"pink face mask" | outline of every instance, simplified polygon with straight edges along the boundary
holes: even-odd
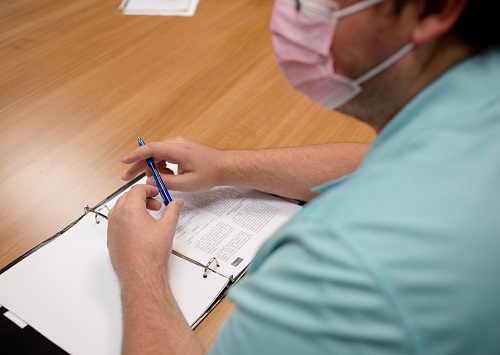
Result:
[[[340,75],[334,72],[334,59],[330,51],[338,19],[368,8],[386,0],[366,0],[340,10],[338,4],[328,0],[276,0],[271,21],[271,27],[274,49],[277,61],[284,75],[293,87],[326,109],[333,110],[343,105],[361,92],[361,84],[373,77],[393,64],[414,48],[414,43],[407,44],[392,56],[364,75],[355,80]]]

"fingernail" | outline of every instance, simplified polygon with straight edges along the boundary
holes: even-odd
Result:
[[[179,207],[181,210],[184,206],[184,201],[181,199],[177,199],[179,200],[176,200]]]

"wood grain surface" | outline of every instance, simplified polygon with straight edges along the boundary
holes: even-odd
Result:
[[[201,0],[195,17],[124,16],[118,9],[119,1],[4,0],[0,5],[0,268],[4,266],[57,232],[81,215],[86,204],[93,206],[124,184],[119,178],[125,168],[119,159],[136,147],[138,134],[146,141],[158,141],[181,135],[217,148],[236,149],[279,147],[341,141],[371,142],[375,136],[372,129],[350,117],[322,110],[290,88],[275,63],[269,27],[272,0]],[[209,348],[221,323],[231,311],[232,305],[226,298],[196,330],[205,347]]]

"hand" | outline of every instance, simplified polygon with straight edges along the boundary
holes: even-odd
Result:
[[[132,179],[144,170],[149,178],[147,183],[154,186],[155,182],[146,164],[145,159],[152,157],[157,165],[157,167],[167,188],[176,191],[195,192],[208,190],[215,186],[220,185],[222,172],[220,166],[221,151],[206,146],[181,137],[177,137],[163,142],[152,142],[136,149],[122,159],[123,164],[133,164],[122,176],[123,180],[128,181]],[[172,171],[166,167],[166,162],[178,164],[178,175],[173,175]]]
[[[158,188],[148,185],[134,185],[131,190],[120,197],[110,212],[108,219],[108,247],[112,263],[120,281],[130,274],[150,272],[154,270],[165,270],[172,247],[172,242],[180,212],[183,206],[183,200],[175,200],[169,204],[159,220],[155,220],[149,213],[147,209],[158,210],[161,206],[160,202],[151,198],[158,194]]]

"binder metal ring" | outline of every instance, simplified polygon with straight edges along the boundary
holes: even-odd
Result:
[[[218,260],[214,257],[212,257],[208,263],[204,266],[204,270],[203,277],[206,278],[208,274],[209,269],[211,264],[215,261],[217,267],[220,267]]]
[[[95,220],[96,224],[99,224],[100,222],[99,217],[106,219],[108,219],[108,216],[102,213],[101,211],[105,210],[103,209],[107,210],[108,215],[109,213],[109,208],[105,205],[103,205],[97,208],[92,208],[87,205],[87,206],[84,207],[85,214],[87,214],[90,212],[95,214]]]

